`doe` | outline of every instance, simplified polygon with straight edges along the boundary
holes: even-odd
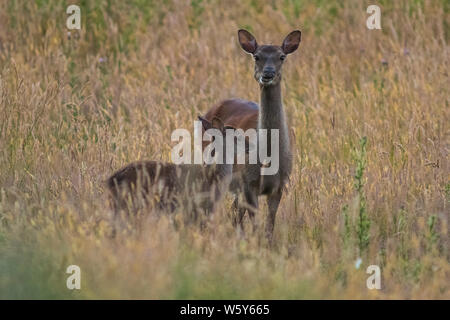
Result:
[[[254,70],[254,77],[260,88],[260,106],[253,102],[241,99],[230,99],[223,101],[209,110],[204,117],[208,120],[219,116],[226,124],[245,131],[250,128],[257,129],[279,130],[279,171],[273,175],[261,175],[262,164],[247,164],[242,168],[234,167],[233,180],[231,184],[231,191],[236,194],[233,205],[236,212],[235,224],[243,227],[242,221],[247,209],[254,225],[254,216],[258,206],[258,195],[266,195],[268,203],[268,214],[266,224],[266,233],[268,240],[272,242],[275,219],[285,184],[287,183],[292,167],[292,157],[288,127],[282,101],[281,85],[282,69],[286,56],[297,50],[301,40],[301,32],[297,30],[293,31],[286,36],[281,46],[273,45],[259,45],[254,37],[250,32],[240,29],[238,33],[238,40],[243,50],[254,58],[255,65]],[[240,195],[244,196],[245,202],[241,204]],[[267,149],[270,154],[272,149],[269,144]]]

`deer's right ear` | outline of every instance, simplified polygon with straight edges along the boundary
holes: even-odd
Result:
[[[241,28],[238,32],[238,34],[239,42],[244,51],[248,53],[253,54],[256,52],[257,47],[257,43],[255,38],[251,33],[246,30],[242,29]]]
[[[202,122],[202,125],[205,131],[206,131],[211,128],[212,128],[212,123],[210,122],[206,119],[200,116],[198,116],[198,120]]]

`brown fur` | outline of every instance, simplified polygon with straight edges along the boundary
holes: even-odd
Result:
[[[260,87],[260,107],[255,103],[249,101],[237,99],[226,100],[210,109],[205,116],[208,120],[219,115],[225,123],[244,130],[251,128],[258,129],[278,129],[280,134],[279,149],[279,171],[273,175],[261,175],[261,163],[233,167],[234,175],[231,190],[236,194],[234,204],[236,215],[235,224],[243,228],[242,220],[247,209],[254,224],[254,215],[258,208],[258,195],[267,195],[269,213],[267,218],[266,231],[268,239],[272,240],[275,218],[285,185],[288,181],[292,166],[292,156],[288,128],[283,106],[281,90],[282,66],[287,55],[295,51],[298,47],[301,40],[301,32],[296,30],[287,35],[281,46],[271,45],[258,45],[256,40],[247,30],[239,30],[238,34],[239,42],[244,51],[253,56],[255,62],[254,77]],[[245,202],[241,204],[240,195],[244,196]]]
[[[172,211],[183,205],[192,210],[196,210],[201,209],[208,212],[213,210],[213,206],[220,198],[221,194],[220,189],[224,187],[221,184],[226,178],[227,173],[221,171],[219,166],[211,165],[178,165],[155,161],[143,161],[132,163],[121,169],[111,176],[107,181],[111,194],[115,202],[116,208],[125,208],[130,195],[132,202],[139,201],[145,201],[146,204],[152,203],[161,209],[165,209]]]
[[[208,213],[213,211],[215,205],[221,198],[228,188],[232,177],[232,164],[226,164],[226,146],[224,143],[222,155],[222,164],[201,165],[197,164],[177,164],[154,161],[142,161],[132,163],[119,170],[108,179],[107,183],[116,211],[127,208],[136,209],[143,205],[148,205],[171,211],[181,207],[187,212],[197,214],[199,210]],[[229,126],[225,127],[219,118],[215,117],[210,121],[199,117],[203,124],[204,129],[218,128],[226,138],[227,129],[234,129]]]

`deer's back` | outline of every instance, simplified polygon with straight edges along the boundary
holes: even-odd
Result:
[[[148,194],[157,192],[168,195],[179,189],[176,166],[172,164],[155,161],[141,161],[132,163],[115,172],[107,181],[107,185],[114,199],[119,201],[122,196],[131,193],[134,195],[141,194]]]
[[[106,182],[115,203],[120,207],[124,207],[129,195],[134,199],[142,197],[148,201],[153,199],[158,203],[159,207],[169,209],[172,211],[183,203],[191,205],[198,202],[202,206],[207,207],[211,206],[209,198],[215,199],[216,190],[224,178],[215,175],[213,167],[208,167],[200,165],[188,164],[174,165],[176,164],[154,161],[143,161],[132,163],[114,173]]]
[[[215,117],[219,118],[227,125],[232,126],[237,129],[242,129],[245,131],[250,128],[257,129],[259,108],[257,104],[253,102],[241,99],[229,99],[223,101],[216,105],[212,108],[206,113],[205,118],[210,121]]]

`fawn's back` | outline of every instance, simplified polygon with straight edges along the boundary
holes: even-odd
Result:
[[[107,183],[114,200],[119,207],[126,207],[126,201],[143,201],[147,204],[153,202],[157,204],[159,208],[173,210],[183,205],[187,205],[191,207],[200,207],[206,210],[211,210],[214,201],[218,201],[219,196],[223,184],[228,184],[225,177],[218,173],[214,165],[208,166],[204,165],[188,164],[176,165],[172,163],[167,163],[155,161],[143,161],[130,164],[117,172],[108,179]]]

